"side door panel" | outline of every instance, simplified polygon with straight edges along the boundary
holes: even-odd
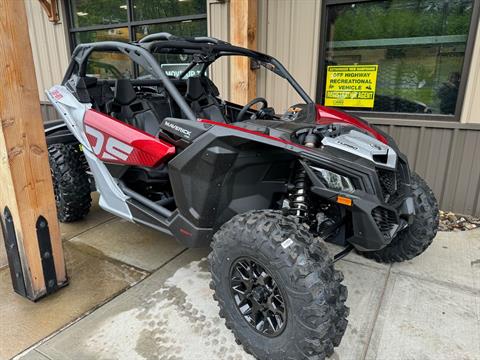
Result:
[[[167,160],[175,154],[175,147],[170,144],[155,137],[118,120],[91,109],[86,111],[84,120],[86,136],[94,154],[102,161],[117,164],[150,167],[154,167]]]

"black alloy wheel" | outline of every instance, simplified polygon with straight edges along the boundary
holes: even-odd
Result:
[[[264,267],[254,260],[250,258],[239,258],[232,265],[230,278],[232,295],[239,311],[243,317],[257,332],[270,337],[275,337],[281,334],[286,325],[287,317],[287,313],[284,299],[276,282],[268,271]]]

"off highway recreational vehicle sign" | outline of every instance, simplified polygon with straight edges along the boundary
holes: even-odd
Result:
[[[327,71],[325,101],[325,106],[350,107],[373,108],[375,95],[377,74],[378,70],[378,65],[345,65],[343,66],[328,66]]]

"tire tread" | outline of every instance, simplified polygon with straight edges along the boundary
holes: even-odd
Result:
[[[325,246],[314,239],[304,225],[298,223],[295,218],[283,216],[281,212],[270,210],[257,210],[238,215],[222,226],[214,236],[209,260],[212,277],[211,287],[215,292],[214,299],[218,302],[220,309],[219,315],[226,320],[226,325],[234,334],[237,342],[242,344],[246,352],[254,354],[259,359],[271,359],[273,350],[278,356],[278,351],[283,352],[286,359],[298,359],[319,360],[331,355],[340,342],[346,329],[349,310],[345,305],[347,290],[341,283],[343,276],[340,271],[334,270],[333,263]],[[231,247],[238,246],[238,241],[256,251],[263,251],[270,254],[270,263],[291,268],[289,283],[285,290],[298,306],[290,317],[295,318],[295,339],[291,339],[282,349],[270,349],[260,348],[254,343],[244,340],[248,337],[241,333],[242,329],[225,311],[225,296],[230,296],[221,292],[220,276],[224,270],[220,265]],[[289,237],[295,242],[285,250],[280,244]]]
[[[84,218],[89,212],[91,205],[91,192],[89,178],[85,170],[85,166],[82,160],[83,155],[77,144],[53,144],[48,147],[50,167],[51,171],[57,209],[57,215],[60,222],[73,222]]]

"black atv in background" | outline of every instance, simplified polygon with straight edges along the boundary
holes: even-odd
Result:
[[[212,248],[209,258],[214,295],[227,326],[246,350],[260,359],[325,359],[339,345],[347,326],[346,288],[342,284],[343,274],[334,269],[334,262],[354,248],[364,256],[383,262],[405,261],[419,255],[430,245],[438,228],[438,206],[432,191],[418,175],[410,171],[407,159],[398,149],[392,138],[351,115],[315,104],[283,66],[273,57],[211,38],[180,38],[162,32],[148,36],[137,43],[103,42],[78,45],[62,83],[46,93],[64,120],[48,124],[46,132],[59,217],[61,221],[75,221],[87,215],[91,203],[90,190],[92,186],[99,191],[101,208],[127,220],[145,225],[173,236],[188,247],[208,246]],[[222,99],[216,86],[207,76],[212,63],[226,56],[245,56],[263,71],[269,71],[287,81],[303,102],[290,106],[281,116],[261,96],[246,104],[235,104]],[[136,78],[99,79],[88,64],[91,53],[111,51],[128,57],[135,65]],[[160,63],[177,58],[190,62],[177,77],[167,77]],[[325,240],[342,246],[346,249],[332,259],[324,244]]]

